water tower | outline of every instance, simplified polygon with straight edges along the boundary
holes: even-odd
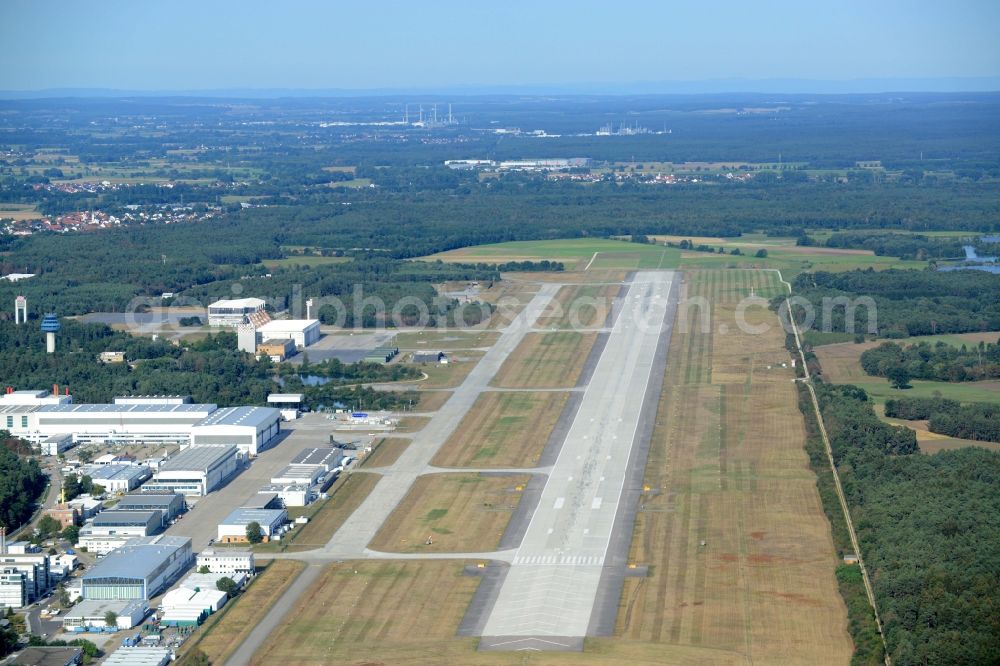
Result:
[[[47,353],[52,354],[55,350],[55,334],[60,330],[61,326],[55,313],[46,313],[42,321],[40,329],[46,334],[46,347]]]
[[[26,323],[27,321],[27,305],[26,298],[22,295],[16,297],[15,302],[15,324]]]

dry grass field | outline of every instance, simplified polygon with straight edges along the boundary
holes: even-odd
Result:
[[[568,394],[563,392],[486,392],[481,395],[434,458],[433,464],[444,467],[531,467],[536,465],[542,451],[568,399]]]
[[[305,563],[288,560],[273,560],[239,598],[229,604],[218,614],[211,617],[185,645],[185,653],[198,648],[208,656],[212,664],[223,664],[226,660],[250,634],[267,613],[271,605],[280,598],[283,593],[305,567]]]
[[[575,386],[580,376],[585,361],[597,337],[595,333],[581,333],[572,331],[549,333],[528,333],[517,348],[508,357],[492,381],[493,385],[505,388],[571,388]]]
[[[584,653],[534,652],[476,652],[477,638],[455,636],[457,629],[480,579],[463,575],[464,566],[473,562],[454,560],[416,561],[412,560],[347,562],[329,565],[319,580],[302,596],[251,664],[258,666],[277,664],[292,666],[329,664],[438,666],[445,663],[478,666],[544,666],[607,665],[628,663],[634,666],[735,666],[747,663],[736,655],[695,646],[670,646],[605,639],[587,639]]]
[[[462,351],[449,355],[449,363],[445,364],[437,363],[429,363],[415,364],[417,368],[426,375],[426,379],[413,385],[422,388],[453,388],[459,386],[485,353],[481,351]]]
[[[362,463],[365,468],[370,468],[387,466],[392,465],[409,445],[411,440],[402,438],[396,438],[389,437],[382,438],[373,451],[364,458]]]
[[[396,335],[394,342],[402,351],[443,351],[484,348],[492,346],[500,336],[499,332],[481,330],[477,331],[444,331],[429,329],[428,330],[403,332]]]
[[[369,473],[352,473],[340,478],[331,489],[329,499],[319,501],[320,507],[310,514],[310,522],[291,533],[291,538],[284,550],[291,552],[313,549],[325,545],[336,531],[369,494],[380,478],[379,474]]]
[[[530,477],[526,475],[491,476],[479,474],[447,474],[420,475],[404,499],[390,516],[368,546],[375,550],[406,553],[477,552],[495,549]],[[433,543],[427,544],[428,536]]]
[[[475,639],[456,639],[455,630],[480,579],[462,575],[463,563],[452,561],[361,561],[330,565],[316,584],[300,598],[253,663],[261,666],[275,664],[386,664],[391,663],[440,664],[445,643],[456,646],[459,653],[475,656]]]
[[[620,290],[619,285],[567,285],[560,290],[550,305],[537,320],[536,328],[581,328],[602,326],[611,310],[613,300]]]
[[[797,407],[792,370],[779,365],[789,360],[782,332],[772,312],[752,307],[745,316],[749,324],[770,324],[770,331],[756,336],[738,330],[734,315],[737,298],[748,293],[752,277],[754,292],[763,295],[779,289],[774,274],[744,271],[687,272],[687,295],[708,298],[712,304],[711,331],[700,331],[695,318],[675,327],[667,373],[653,438],[630,559],[651,566],[651,577],[627,580],[618,621],[620,640],[659,644],[665,654],[675,646],[700,647],[715,651],[718,659],[771,664],[848,664],[853,647],[846,630],[846,612],[833,575],[837,562],[830,532],[803,447],[804,427]]]
[[[399,421],[396,427],[396,432],[403,433],[411,433],[419,431],[429,422],[430,418],[425,416],[404,416]]]
[[[418,391],[419,397],[419,402],[415,408],[422,412],[429,412],[436,411],[454,394],[450,391],[440,390],[428,390],[426,391]]]

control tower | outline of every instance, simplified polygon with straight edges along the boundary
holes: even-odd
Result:
[[[41,331],[46,334],[46,347],[47,353],[51,354],[55,352],[55,335],[61,328],[60,323],[55,313],[46,313],[41,324]]]

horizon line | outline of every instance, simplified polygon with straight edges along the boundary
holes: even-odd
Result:
[[[448,94],[470,96],[501,95],[581,95],[616,96],[780,94],[809,95],[976,93],[1000,92],[1000,76],[968,77],[875,77],[844,79],[774,78],[751,79],[737,78],[614,83],[608,82],[579,82],[539,84],[466,84],[411,86],[383,86],[367,88],[331,87],[222,86],[201,88],[140,88],[93,86],[56,86],[32,89],[0,89],[0,99],[6,100],[80,97],[78,98],[139,96],[186,97],[353,97],[426,94]]]

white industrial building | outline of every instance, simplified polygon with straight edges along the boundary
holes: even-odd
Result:
[[[322,467],[314,465],[288,465],[274,476],[270,478],[270,483],[280,485],[298,484],[308,486],[316,485],[325,472]]]
[[[119,511],[159,511],[161,515],[161,524],[164,528],[174,519],[186,510],[186,503],[183,495],[176,493],[148,493],[134,493],[123,496],[114,508]]]
[[[0,406],[30,406],[57,405],[72,404],[72,396],[67,394],[60,395],[56,386],[52,392],[44,390],[15,390],[8,388],[7,392],[0,396]]]
[[[277,408],[246,406],[219,408],[214,404],[192,404],[187,396],[139,396],[116,398],[114,404],[83,404],[38,402],[53,397],[45,392],[23,391],[0,396],[0,428],[34,443],[44,443],[43,451],[62,452],[74,443],[127,444],[145,443],[204,444],[236,444],[247,455],[252,456],[268,447],[279,434],[281,414]],[[72,444],[64,439],[67,435],[72,437]]]
[[[138,404],[68,404],[33,406],[11,406],[0,409],[0,422],[12,423],[11,433],[34,442],[43,440],[53,435],[72,434],[74,442],[117,443],[129,444],[143,442],[168,443],[187,443],[192,427],[219,409],[213,404],[168,404],[142,403]]]
[[[129,543],[134,539],[154,534],[162,529],[162,512],[158,510],[152,511],[128,511],[108,510],[100,513],[80,529],[78,546],[98,555],[105,555]]]
[[[239,471],[241,464],[237,446],[190,446],[177,454],[160,465],[152,480],[142,487],[143,492],[156,493],[172,492],[190,496],[206,495],[214,490]]]
[[[152,476],[152,472],[150,468],[143,465],[133,465],[120,464],[92,465],[83,468],[81,473],[90,477],[94,483],[104,488],[107,493],[114,494],[123,494],[131,491],[138,487]]]
[[[122,646],[107,656],[103,662],[103,666],[166,666],[173,661],[174,656],[171,650],[165,647],[145,646]]]
[[[71,434],[58,434],[47,437],[39,442],[39,452],[43,455],[57,456],[74,446],[73,438]]]
[[[317,498],[316,487],[297,483],[291,484],[269,484],[261,487],[258,491],[258,495],[266,495],[274,496],[280,501],[282,506],[286,507],[301,507],[306,506]]]
[[[290,465],[299,466],[314,466],[321,469],[325,472],[329,472],[341,466],[344,458],[343,449],[332,447],[318,447],[305,449],[300,452],[290,461]]]
[[[315,343],[320,339],[321,333],[319,320],[313,319],[291,319],[287,320],[273,320],[256,328],[257,334],[261,340],[275,340],[290,339],[294,341],[297,349],[302,349]]]
[[[87,600],[149,600],[163,590],[185,570],[190,567],[193,559],[190,538],[160,535],[153,537],[143,537],[110,553],[82,576],[81,596]]]
[[[197,568],[207,567],[211,573],[232,577],[239,575],[248,576],[255,573],[254,553],[248,549],[220,549],[208,548],[197,554],[196,563]]]
[[[1,566],[0,571],[0,610],[9,608],[16,609],[29,605],[28,593],[29,583],[27,574],[20,569],[10,566]]]
[[[104,631],[108,629],[105,619],[108,612],[114,613],[117,617],[116,630],[129,630],[140,624],[145,618],[148,613],[148,606],[144,600],[85,600],[70,609],[63,618],[63,630],[72,633],[84,632],[93,630]]]
[[[193,401],[189,395],[135,395],[133,396],[118,396],[113,398],[112,403],[124,405],[139,404],[146,404],[169,405],[191,404]]]
[[[210,326],[237,326],[245,321],[248,316],[264,311],[265,301],[258,298],[244,298],[242,299],[231,299],[221,300],[211,303],[208,307],[208,321]]]
[[[259,524],[265,541],[269,541],[287,521],[287,512],[283,509],[258,509],[245,507],[237,509],[228,515],[218,526],[217,540],[222,543],[247,543],[246,528],[250,523],[255,522]]]
[[[191,430],[191,443],[196,446],[236,445],[245,456],[252,457],[268,447],[279,434],[281,417],[280,411],[273,408],[243,406],[218,409],[195,425]]]
[[[7,581],[13,584],[14,577],[12,569],[23,573],[23,594],[28,603],[32,603],[43,596],[50,588],[51,578],[48,555],[40,553],[25,553],[17,554],[9,553],[0,554],[0,571],[6,572],[9,577]]]

